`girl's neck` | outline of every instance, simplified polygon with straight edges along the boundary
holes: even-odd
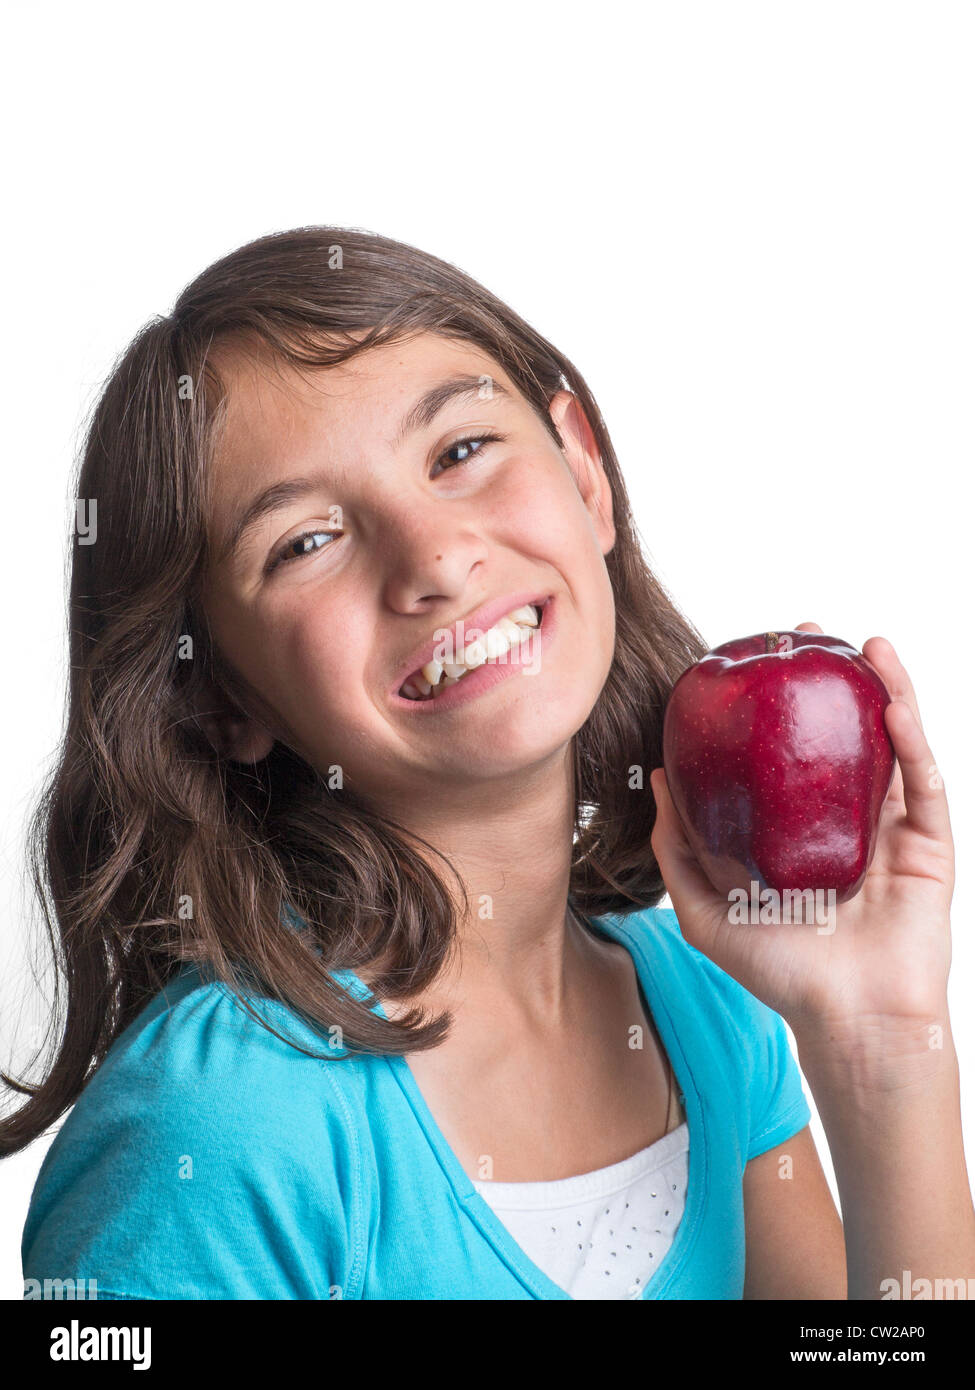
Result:
[[[434,1013],[449,1008],[457,1026],[522,1027],[555,1033],[570,1027],[593,980],[594,970],[618,970],[619,948],[598,938],[566,903],[561,916],[547,927],[536,918],[520,937],[516,926],[502,927],[496,919],[460,926],[458,946],[441,975],[428,990],[405,999],[381,1002],[388,1016],[398,1018],[417,1006]],[[360,976],[370,985],[375,977],[359,971]]]

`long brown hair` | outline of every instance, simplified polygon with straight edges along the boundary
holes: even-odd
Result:
[[[0,1155],[18,1151],[49,1127],[74,1101],[116,1037],[188,960],[242,998],[250,990],[282,1002],[323,1031],[336,1025],[349,1052],[401,1053],[434,1047],[450,1029],[448,1011],[428,1020],[418,1007],[397,1022],[371,1012],[376,999],[418,994],[436,978],[456,940],[455,904],[430,855],[459,877],[440,852],[327,781],[280,740],[263,761],[249,766],[221,757],[197,718],[213,682],[239,708],[248,692],[210,640],[199,594],[207,563],[207,468],[227,391],[209,355],[216,344],[250,341],[293,366],[335,366],[376,345],[425,331],[470,342],[500,364],[562,448],[547,405],[559,389],[573,391],[590,422],[612,490],[616,543],[606,559],[615,597],[616,635],[612,668],[590,716],[573,740],[575,824],[568,903],[580,914],[626,913],[657,904],[665,889],[649,844],[655,813],[648,772],[661,764],[662,712],[675,679],[707,646],[676,608],[646,563],[611,439],[586,382],[574,365],[506,305],[455,266],[403,243],[349,227],[313,226],[259,238],[217,261],[182,291],[170,315],[149,321],[117,362],[88,422],[75,488],[79,505],[94,499],[95,544],[74,536],[69,609],[70,670],[66,729],[58,759],[28,823],[28,859],[56,963],[49,1035],[63,1013],[64,1025],[53,1061],[40,1085],[2,1078],[29,1101],[0,1124]],[[330,971],[374,967],[371,996],[359,1000],[340,986]]]

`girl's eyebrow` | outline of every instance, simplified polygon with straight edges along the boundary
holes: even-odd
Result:
[[[411,433],[427,426],[448,403],[463,398],[490,400],[497,397],[511,398],[511,392],[496,378],[487,374],[476,375],[466,374],[447,378],[425,391],[411,407],[403,418],[393,440],[394,447],[399,447]],[[238,551],[247,533],[265,516],[301,499],[321,486],[322,478],[319,474],[282,480],[264,489],[239,509],[228,526],[225,540],[217,555],[217,563],[222,564]]]

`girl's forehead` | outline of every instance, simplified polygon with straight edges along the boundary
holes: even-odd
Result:
[[[266,417],[268,410],[322,412],[338,417],[352,409],[391,409],[411,390],[416,390],[449,373],[465,370],[513,389],[500,365],[476,344],[426,333],[373,347],[338,365],[321,367],[293,364],[268,350],[242,353],[229,349],[211,354],[225,389],[227,422],[235,416],[246,418],[251,428],[255,418]]]

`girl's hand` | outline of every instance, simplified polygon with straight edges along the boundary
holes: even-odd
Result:
[[[875,854],[860,892],[852,899],[836,907],[832,931],[812,923],[746,924],[729,922],[729,901],[712,887],[689,846],[672,801],[662,767],[650,774],[658,813],[651,844],[685,939],[798,1029],[870,1030],[937,1021],[946,1014],[946,987],[951,954],[949,912],[954,883],[954,857],[946,795],[923,731],[912,685],[891,644],[880,636],[867,640],[862,651],[884,681],[892,698],[884,716],[897,758],[891,786],[882,811]],[[815,623],[802,623],[796,630],[823,632]]]

